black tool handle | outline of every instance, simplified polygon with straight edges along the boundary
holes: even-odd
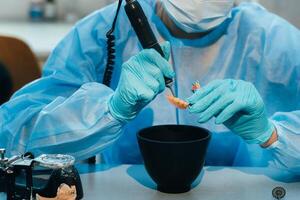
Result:
[[[137,0],[126,0],[127,4],[125,6],[125,10],[131,24],[143,48],[146,49],[152,48],[156,50],[160,55],[164,57],[164,54],[153,32],[141,6],[140,5]],[[174,81],[171,78],[165,77],[165,80],[166,86]]]

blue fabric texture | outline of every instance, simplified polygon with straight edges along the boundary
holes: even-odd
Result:
[[[111,89],[101,84],[106,63],[106,32],[110,29],[117,4],[111,5],[92,14],[79,22],[54,50],[44,67],[42,78],[27,85],[13,95],[12,100],[0,107],[0,146],[8,149],[10,155],[31,150],[34,154],[47,153],[68,153],[81,160],[102,151],[104,159],[107,163],[141,163],[142,159],[137,145],[136,132],[145,127],[162,124],[183,124],[201,126],[214,132],[207,154],[206,165],[247,166],[274,166],[300,174],[300,83],[300,31],[279,17],[270,13],[258,4],[246,3],[240,5],[232,10],[231,17],[207,35],[201,38],[192,40],[174,38],[154,11],[155,0],[141,1],[140,2],[159,41],[169,41],[171,46],[171,55],[170,62],[175,72],[175,90],[177,97],[186,98],[192,95],[190,90],[193,82],[198,79],[203,86],[217,79],[231,79],[251,82],[257,90],[265,105],[265,114],[275,127],[279,136],[278,141],[265,150],[256,144],[248,144],[239,135],[232,133],[224,124],[216,125],[214,118],[203,124],[197,123],[199,116],[186,110],[178,110],[168,103],[163,92],[157,95],[155,99],[139,112],[136,118],[126,123],[114,118],[108,108],[108,103],[118,85],[123,63],[139,53],[142,49],[123,9],[122,8],[116,26],[116,65],[112,80]]]

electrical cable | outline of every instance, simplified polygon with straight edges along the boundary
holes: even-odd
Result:
[[[106,33],[107,43],[107,61],[102,83],[107,86],[110,87],[110,85],[114,69],[115,59],[116,55],[115,42],[115,37],[113,33],[114,33],[116,23],[118,15],[119,12],[122,4],[122,0],[119,0],[117,9],[113,22],[111,29]],[[90,164],[95,164],[96,162],[96,157],[94,156],[92,157],[91,157],[86,161]]]
[[[107,41],[107,61],[106,68],[104,74],[103,80],[103,84],[109,87],[110,85],[114,69],[115,60],[116,56],[115,41],[115,37],[114,32],[117,19],[118,15],[119,12],[122,4],[122,0],[119,0],[117,9],[116,14],[113,21],[112,28],[106,33]]]

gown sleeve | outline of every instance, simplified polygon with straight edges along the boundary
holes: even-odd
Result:
[[[54,50],[44,66],[43,73],[41,78],[27,85],[15,93],[10,101],[0,107],[0,147],[7,149],[8,155],[13,155],[29,151],[37,155],[44,153],[50,154],[54,153],[69,154],[74,156],[78,160],[87,158],[98,153],[104,148],[115,141],[120,135],[124,124],[113,118],[108,109],[107,103],[114,91],[102,84],[101,84],[105,63],[106,51],[105,32],[109,29],[110,23],[106,21],[108,17],[104,17],[110,9],[102,11],[96,12],[79,22],[75,26],[70,32],[58,45]]]

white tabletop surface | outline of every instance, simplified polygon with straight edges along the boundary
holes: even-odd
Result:
[[[114,167],[99,165],[94,166],[86,165],[82,165],[77,167],[81,174],[81,179],[84,192],[84,200],[273,200],[272,194],[272,189],[278,186],[283,187],[286,191],[286,195],[283,200],[300,200],[300,177],[296,177],[288,173],[277,170],[266,168],[239,168],[205,167],[200,176],[197,178],[195,187],[189,192],[181,194],[167,194],[159,192],[154,189],[157,185],[150,179],[142,165],[125,165]],[[0,199],[5,200],[5,194],[0,193]]]
[[[165,194],[152,189],[155,185],[145,172],[143,165],[128,166],[127,164],[109,169],[99,169],[94,173],[87,173],[81,175],[85,195],[84,199],[125,200],[200,200],[268,200],[273,199],[271,190],[277,186],[285,187],[286,193],[285,200],[300,200],[300,179],[290,174],[266,168],[231,168],[209,167],[205,167],[203,171],[202,178],[198,179],[200,183],[188,193],[180,194]],[[80,169],[81,172],[89,170],[92,171],[94,169],[86,167],[86,169]]]
[[[12,22],[0,21],[0,35],[4,35],[16,37],[23,40],[31,47],[33,51],[37,56],[37,57],[42,59],[47,57],[60,40],[69,32],[73,25],[66,23],[50,23],[42,22],[44,23],[29,22],[23,21],[25,22]]]

